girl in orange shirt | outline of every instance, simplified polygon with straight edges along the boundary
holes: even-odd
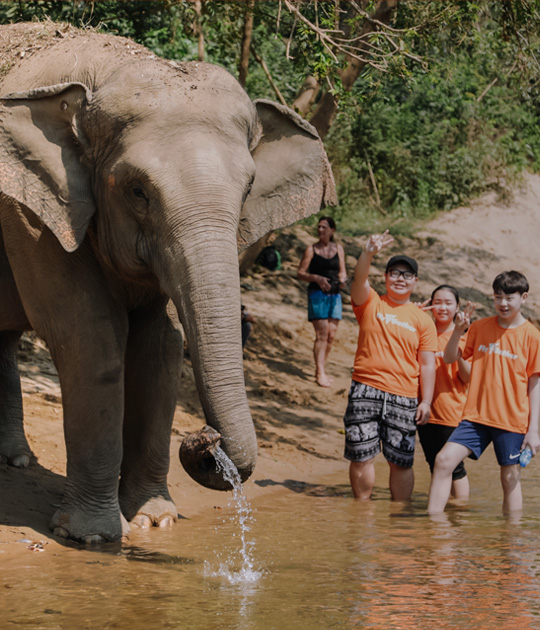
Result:
[[[467,393],[467,387],[470,377],[471,364],[460,357],[457,361],[451,364],[445,364],[443,360],[444,350],[454,328],[454,318],[459,308],[459,295],[457,290],[449,285],[440,285],[433,292],[427,306],[421,306],[426,310],[431,310],[434,318],[437,332],[436,373],[435,387],[429,423],[418,427],[419,438],[427,461],[432,473],[437,455],[461,420]],[[466,500],[469,496],[469,481],[462,461],[454,470],[452,476],[452,496]],[[464,346],[466,337],[463,337],[459,346]]]

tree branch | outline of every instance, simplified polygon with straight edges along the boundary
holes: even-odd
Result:
[[[251,53],[255,59],[261,66],[266,76],[278,99],[284,106],[288,106],[277,85],[272,78],[266,64],[260,55],[259,56],[251,45]]]
[[[248,72],[250,50],[252,37],[254,16],[253,13],[254,4],[255,0],[248,0],[244,21],[244,24],[242,40],[241,55],[239,66],[239,82],[244,88],[245,86]]]
[[[297,21],[304,23],[317,37],[334,61],[338,62],[337,53],[341,53],[361,63],[383,71],[388,68],[388,60],[395,54],[400,54],[412,61],[425,65],[420,57],[404,50],[401,43],[401,35],[409,31],[401,29],[394,29],[382,21],[371,16],[354,2],[350,2],[361,17],[365,18],[370,28],[356,37],[345,37],[345,33],[338,29],[323,29],[306,18],[291,0],[283,0],[287,9],[294,17],[293,32]],[[381,48],[370,43],[369,39],[374,36],[374,32],[385,40],[393,50],[393,54],[386,52]],[[289,51],[292,34],[287,47],[287,58],[290,58]],[[400,39],[400,43],[396,43],[395,39]],[[359,41],[361,46],[355,45]]]
[[[202,27],[202,0],[195,0],[194,5],[195,12],[196,16],[195,27],[195,31],[198,36],[198,61],[204,61],[205,52],[204,51],[204,35]]]

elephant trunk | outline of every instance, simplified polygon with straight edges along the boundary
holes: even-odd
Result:
[[[179,455],[182,465],[188,474],[194,479],[206,487],[215,488],[215,482],[213,479],[215,475],[216,459],[215,454],[221,443],[221,435],[214,429],[210,426],[206,425],[201,430],[189,434],[183,441],[179,451]]]
[[[234,235],[230,234],[227,238],[217,239],[211,243],[191,239],[179,255],[174,255],[175,265],[182,265],[173,276],[182,279],[182,286],[175,286],[167,291],[174,302],[185,331],[199,395],[207,423],[218,435],[206,428],[203,432],[188,437],[182,446],[180,456],[182,464],[190,476],[203,486],[219,490],[231,489],[230,483],[225,480],[216,463],[213,453],[218,444],[237,468],[241,479],[245,481],[254,470],[257,450],[256,436],[246,396],[242,355],[240,293],[237,249]]]

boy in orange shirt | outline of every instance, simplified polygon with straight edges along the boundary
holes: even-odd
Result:
[[[459,349],[459,338],[470,324],[471,308],[457,315],[455,328],[444,353],[444,361],[450,363],[462,355],[464,359],[472,357],[471,379],[462,421],[437,456],[429,494],[428,512],[434,514],[443,512],[449,497],[452,469],[467,457],[477,459],[492,441],[500,468],[500,476],[503,493],[503,511],[508,512],[522,509],[519,459],[520,451],[528,446],[534,455],[540,448],[539,425],[540,401],[540,333],[521,313],[521,308],[528,296],[529,285],[527,279],[520,272],[510,271],[499,274],[493,282],[494,302],[497,315],[474,322],[470,327],[463,353]]]
[[[352,306],[360,327],[347,409],[344,418],[346,440],[344,457],[351,462],[349,472],[354,498],[369,500],[375,483],[374,457],[382,450],[390,468],[390,488],[392,500],[410,500],[414,483],[413,468],[416,426],[428,422],[435,379],[435,353],[437,345],[435,324],[429,316],[409,300],[417,282],[418,267],[416,261],[404,255],[393,256],[387,263],[385,277],[386,295],[380,297],[370,286],[368,278],[372,259],[383,248],[394,241],[387,231],[383,234],[371,236],[358,260],[351,288]],[[421,385],[422,401],[418,404],[419,381]]]

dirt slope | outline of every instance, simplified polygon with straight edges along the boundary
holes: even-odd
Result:
[[[341,418],[345,407],[357,330],[351,311],[348,305],[330,359],[329,373],[335,379],[332,387],[325,389],[315,386],[312,358],[313,327],[306,321],[306,286],[296,279],[296,270],[303,248],[316,239],[302,227],[295,226],[281,233],[275,242],[283,257],[283,268],[277,272],[260,271],[242,279],[244,303],[257,320],[245,354],[245,370],[248,395],[259,438],[260,454],[254,477],[245,485],[249,497],[268,492],[277,485],[314,484],[324,475],[337,470],[343,472],[343,483],[347,483],[347,464],[342,458]],[[417,258],[420,266],[419,299],[426,298],[437,283],[448,282],[458,287],[465,297],[480,302],[479,315],[490,315],[489,299],[491,282],[496,273],[505,269],[518,269],[526,274],[531,284],[531,296],[526,313],[534,322],[540,321],[540,248],[536,245],[540,234],[540,176],[529,175],[508,206],[488,195],[472,205],[443,214],[428,224],[413,239],[398,239],[390,252],[376,261],[372,277],[375,287],[380,288],[385,259],[393,253],[404,252]],[[48,531],[48,522],[61,496],[65,471],[65,453],[62,430],[62,413],[57,375],[44,344],[31,336],[25,340],[20,355],[27,433],[38,462],[22,472],[6,466],[0,468],[0,553],[18,539],[48,540],[58,551],[61,547]],[[180,396],[173,431],[170,486],[180,514],[186,517],[225,501],[224,495],[200,488],[184,474],[176,457],[181,436],[202,426],[202,417],[188,360],[184,370],[183,392]],[[341,239],[346,251],[348,269],[352,271],[364,239]]]

